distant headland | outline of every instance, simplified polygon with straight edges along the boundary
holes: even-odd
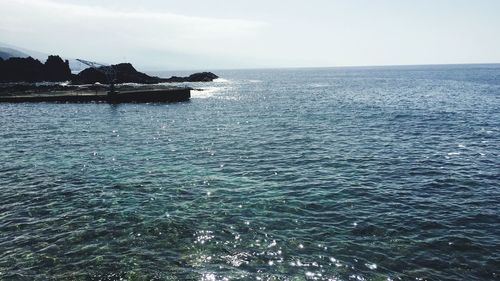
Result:
[[[16,57],[11,57],[6,60],[0,59],[0,83],[11,82],[56,82],[71,81],[71,84],[78,85],[100,83],[105,84],[109,83],[109,79],[106,75],[104,69],[111,68],[115,74],[113,83],[131,83],[148,84],[190,82],[210,82],[219,77],[211,72],[206,72],[196,73],[186,77],[178,77],[162,78],[148,75],[138,71],[129,63],[124,63],[96,68],[89,67],[76,74],[72,74],[69,66],[69,62],[56,55],[49,55],[45,63],[31,57],[24,58]]]

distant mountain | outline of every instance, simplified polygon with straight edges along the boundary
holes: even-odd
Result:
[[[9,57],[18,57],[25,58],[30,56],[34,58],[40,60],[46,60],[49,54],[28,49],[27,49],[13,45],[1,42],[0,43],[0,51],[5,51],[5,52],[10,54],[11,56]]]
[[[4,59],[5,60],[12,57],[28,57],[29,55],[25,53],[18,50],[6,47],[0,47],[0,58]]]
[[[48,58],[50,54],[48,54],[19,47],[12,45],[0,42],[0,57],[4,60],[9,58],[14,57],[26,58],[30,56],[43,62]],[[62,57],[63,60],[68,60],[70,68],[72,72],[79,72],[88,67],[85,65],[83,65],[74,58]]]

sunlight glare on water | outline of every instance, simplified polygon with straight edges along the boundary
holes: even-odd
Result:
[[[0,280],[388,280],[493,280],[498,278],[500,263],[499,121],[500,66],[451,66],[223,71],[214,83],[187,84],[196,89],[190,102],[170,104],[0,104],[0,189]]]

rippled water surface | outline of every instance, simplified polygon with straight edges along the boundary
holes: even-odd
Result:
[[[192,85],[205,90],[194,92],[191,102],[172,104],[0,104],[0,280],[462,280],[498,280],[500,272],[500,66],[496,65],[463,66],[227,71],[217,73],[225,79],[212,83]]]

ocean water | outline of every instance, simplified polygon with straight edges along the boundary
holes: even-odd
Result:
[[[171,104],[0,104],[0,280],[500,280],[500,65],[441,66],[220,71],[217,82],[190,85],[204,91],[195,91],[190,102]]]

